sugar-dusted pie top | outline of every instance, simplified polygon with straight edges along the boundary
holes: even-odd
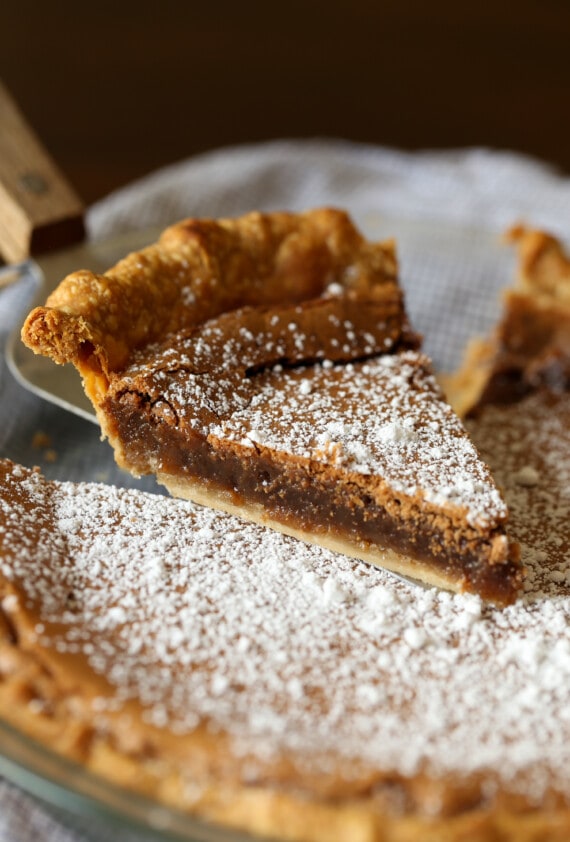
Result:
[[[570,398],[566,394],[547,406],[535,395],[516,408],[492,408],[472,425],[472,433],[506,489],[514,537],[521,542],[528,574],[524,597],[506,609],[487,607],[477,597],[426,590],[398,581],[383,571],[189,503],[100,486],[51,485],[35,474],[4,464],[0,510],[3,610],[13,627],[21,629],[20,647],[45,651],[54,670],[80,677],[82,691],[91,698],[95,724],[136,699],[160,757],[161,735],[175,734],[180,753],[200,723],[209,722],[208,733],[229,736],[234,774],[251,783],[268,775],[301,791],[365,792],[375,779],[404,780],[426,774],[434,786],[414,791],[426,810],[445,811],[449,793],[468,792],[471,804],[519,793],[532,805],[549,796],[568,804],[570,722],[567,702],[570,677],[570,560],[567,527],[570,516]]]
[[[210,441],[231,441],[243,447],[286,454],[305,463],[318,462],[372,478],[375,487],[461,510],[470,524],[481,528],[506,520],[507,508],[491,476],[456,415],[443,398],[426,357],[415,351],[387,354],[362,362],[335,365],[331,360],[292,369],[279,364],[253,374],[258,346],[266,343],[262,332],[256,332],[249,342],[241,337],[218,347],[208,342],[204,336],[174,337],[164,348],[152,347],[140,354],[114,387],[119,395],[131,392],[142,394],[158,424],[162,419],[179,428],[192,429]],[[290,333],[303,353],[305,346],[294,323]],[[355,338],[352,324],[348,331]]]

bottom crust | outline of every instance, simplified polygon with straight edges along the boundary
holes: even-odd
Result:
[[[203,506],[214,508],[236,516],[247,522],[253,522],[298,539],[308,544],[316,545],[347,556],[360,559],[411,581],[419,587],[433,586],[460,593],[464,591],[464,581],[458,576],[454,577],[435,570],[431,566],[389,549],[384,549],[361,542],[358,546],[337,536],[321,534],[317,542],[313,533],[287,525],[269,516],[266,508],[259,504],[249,503],[246,507],[232,502],[229,494],[157,472],[158,482],[162,485],[175,497],[189,500]]]

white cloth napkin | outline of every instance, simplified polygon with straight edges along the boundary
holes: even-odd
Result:
[[[88,211],[88,227],[91,238],[103,238],[129,229],[163,226],[185,216],[232,216],[254,209],[300,209],[333,204],[348,209],[367,234],[397,237],[402,265],[402,278],[414,326],[425,334],[426,347],[440,368],[455,366],[467,335],[486,330],[496,317],[496,291],[510,280],[512,262],[509,251],[498,246],[498,236],[516,220],[547,228],[563,237],[570,236],[570,181],[543,164],[515,154],[479,149],[414,154],[332,140],[308,141],[280,141],[217,151],[168,167],[104,199]],[[0,362],[0,455],[29,464],[38,463],[50,474],[92,480],[104,461],[113,480],[112,458],[107,445],[99,443],[96,428],[24,392],[8,374],[3,356]],[[57,813],[0,779],[0,841],[5,842],[131,842],[141,836],[94,819]],[[29,452],[33,429],[46,429],[67,443],[56,466],[42,463],[42,454]],[[2,347],[25,290],[0,291],[0,340]]]

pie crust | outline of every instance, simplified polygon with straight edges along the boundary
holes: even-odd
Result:
[[[473,591],[498,604],[513,601],[523,578],[517,548],[506,536],[507,511],[493,480],[440,391],[406,318],[393,244],[367,243],[344,212],[327,209],[298,214],[251,214],[236,220],[188,220],[165,231],[158,244],[130,256],[101,277],[84,271],[71,275],[26,321],[22,338],[34,350],[77,366],[118,463],[136,475],[154,473],[173,495],[189,498],[430,583],[460,591]]]

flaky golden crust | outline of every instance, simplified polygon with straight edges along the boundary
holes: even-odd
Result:
[[[518,245],[518,264],[517,283],[520,290],[530,293],[537,299],[544,294],[549,302],[556,301],[565,305],[570,305],[570,258],[566,253],[560,240],[547,232],[518,225],[511,228],[506,235],[506,241]]]
[[[348,295],[374,299],[377,289],[396,284],[396,263],[392,244],[370,244],[358,233],[345,213],[330,208],[298,214],[279,212],[267,214],[253,213],[237,219],[188,219],[165,230],[157,243],[128,256],[102,276],[85,270],[70,274],[50,296],[45,306],[36,308],[27,319],[22,332],[23,341],[35,352],[51,357],[57,363],[71,362],[79,369],[96,405],[105,391],[111,374],[123,368],[134,350],[169,333],[201,324],[216,315],[247,305],[295,304],[321,296],[327,284],[339,284]]]

